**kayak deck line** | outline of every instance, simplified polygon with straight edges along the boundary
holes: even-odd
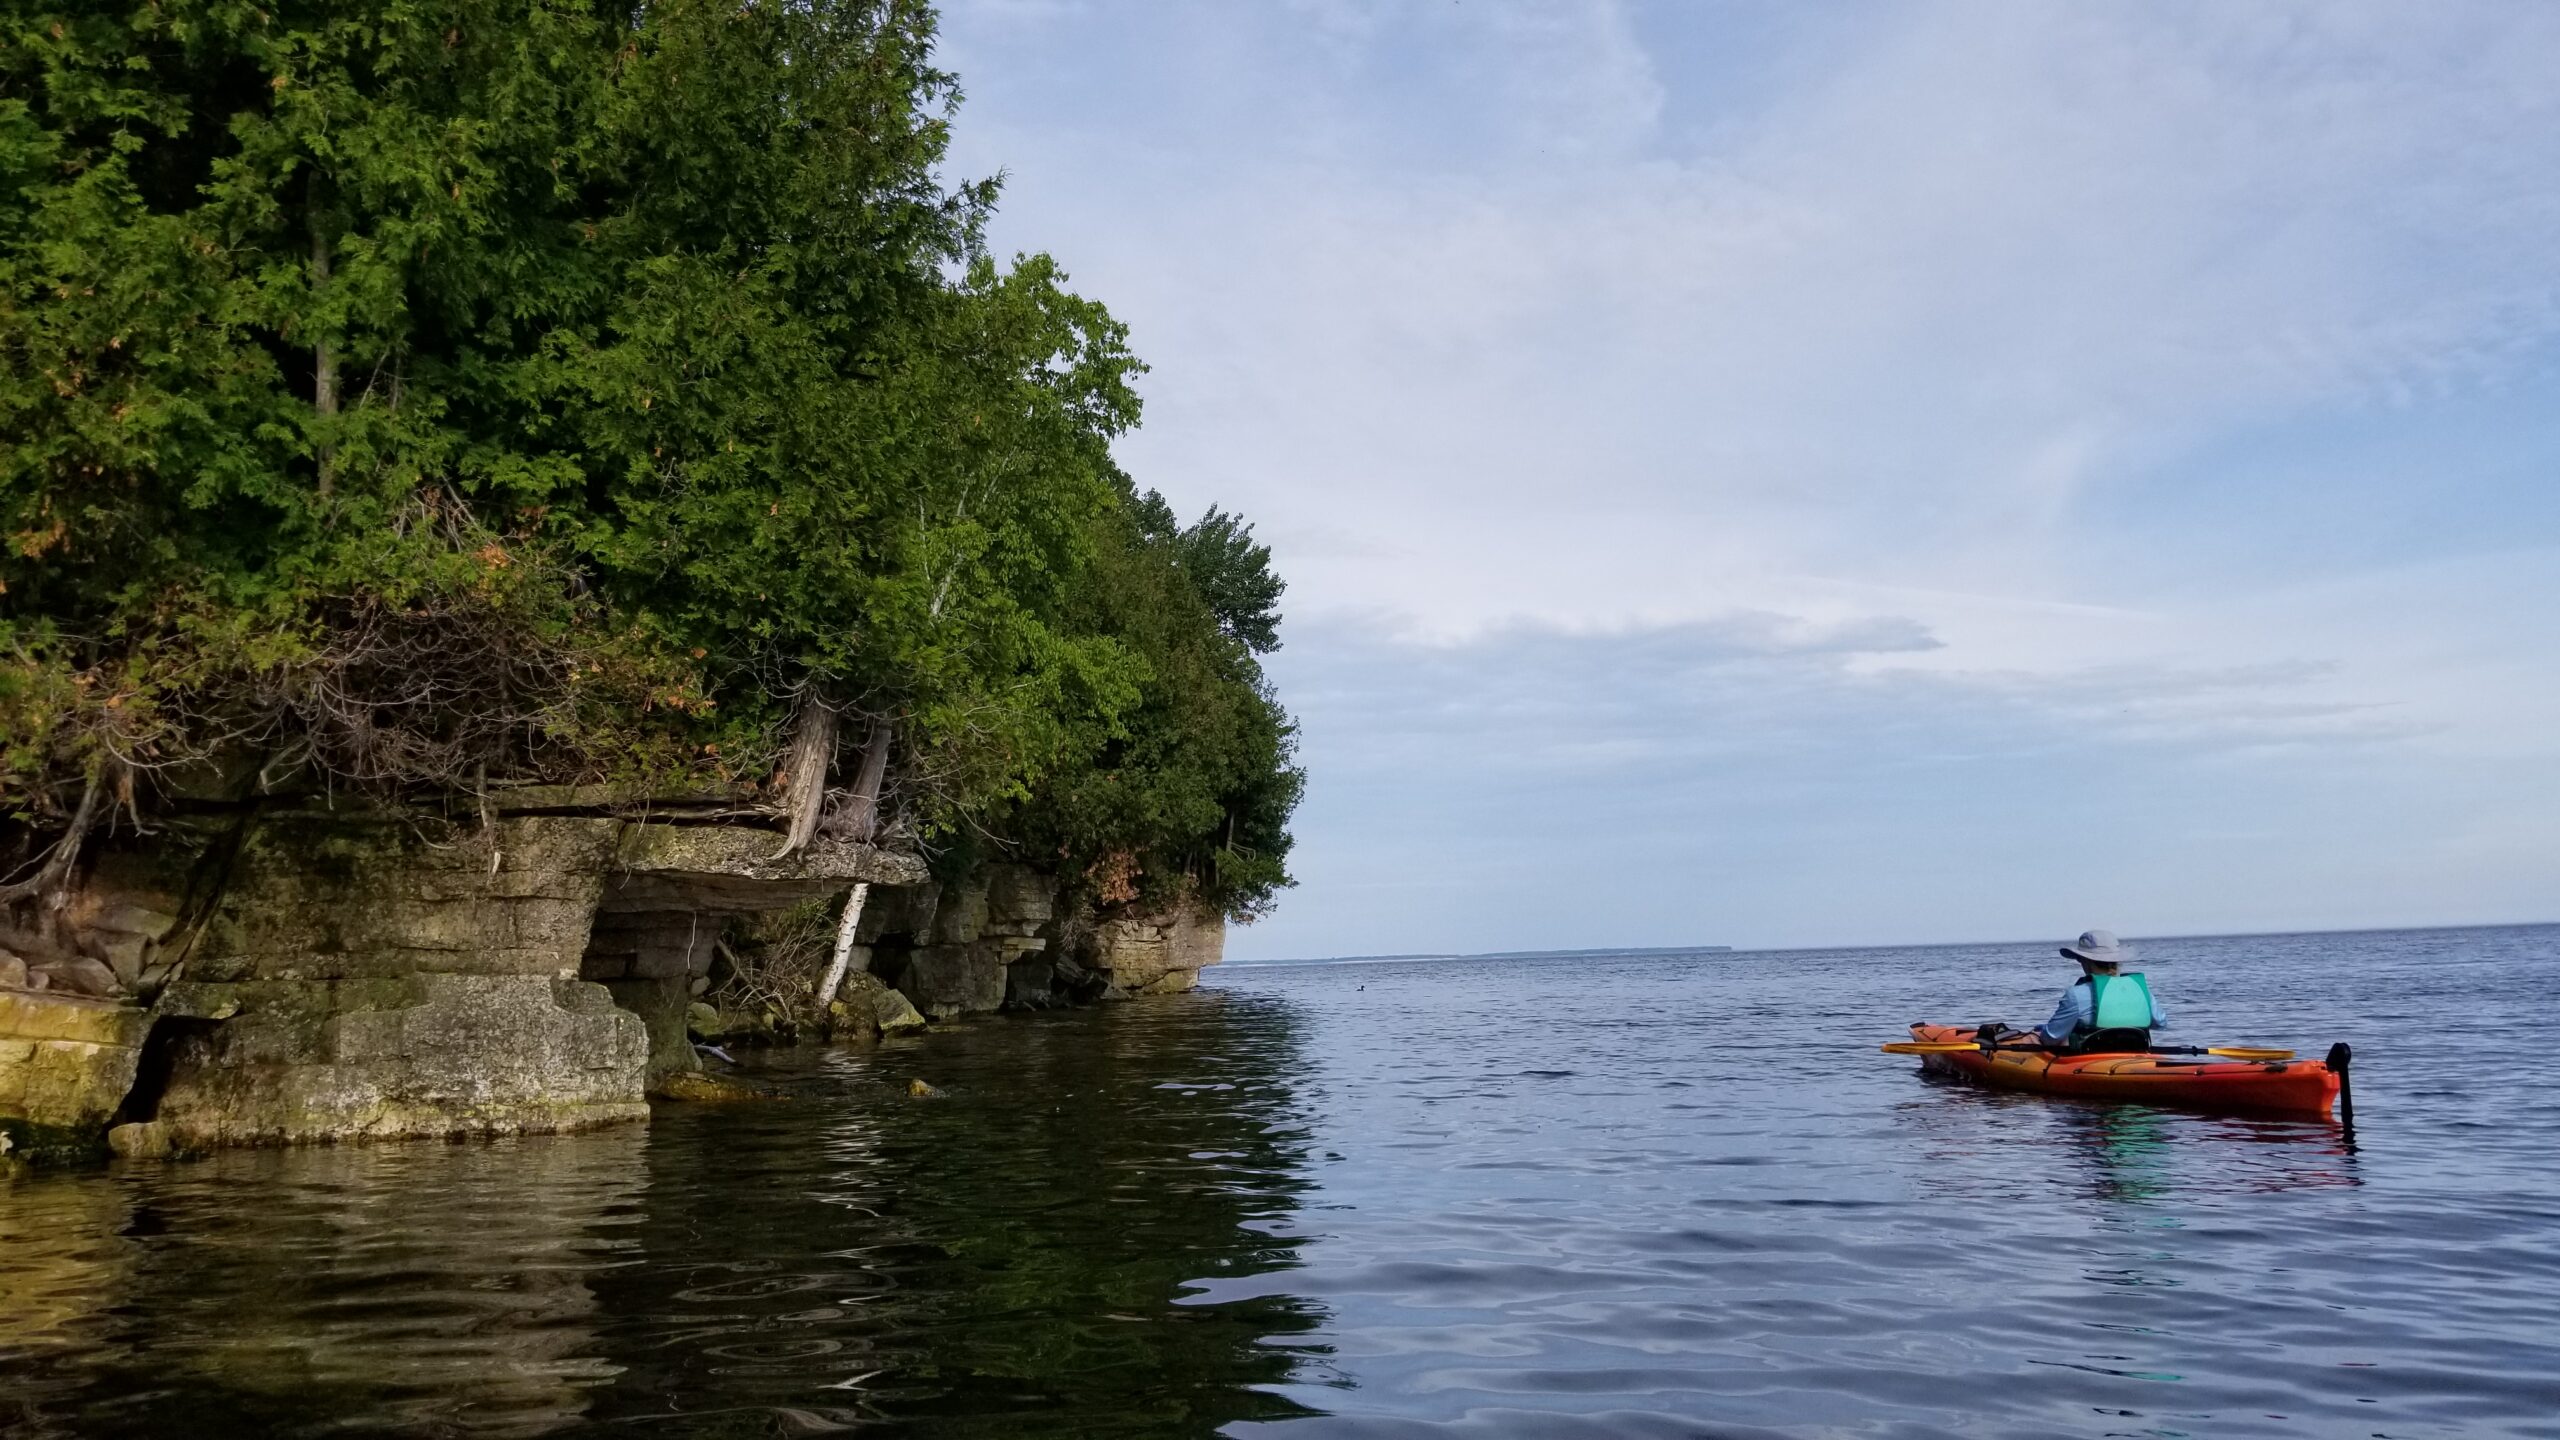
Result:
[[[1991,1088],[2090,1099],[2129,1101],[2222,1112],[2328,1116],[2339,1095],[2342,1072],[2319,1060],[2241,1060],[2171,1057],[2136,1051],[2071,1055],[2033,1049],[1970,1049],[1921,1055],[1923,1072],[1959,1077]],[[1914,1042],[1963,1046],[1975,1040],[1975,1028],[1914,1023],[1909,1029]]]

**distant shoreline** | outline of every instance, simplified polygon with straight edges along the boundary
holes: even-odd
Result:
[[[1226,962],[1232,966],[1383,963],[1412,961],[1607,958],[1657,958],[1736,953],[1730,945],[1690,945],[1663,947],[1609,947],[1578,949],[1464,953],[1440,952],[1314,957],[1286,957],[1263,960]]]
[[[1470,953],[1438,952],[1320,957],[1289,957],[1226,961],[1225,969],[1260,966],[1380,963],[1419,961],[1602,958],[1654,958],[1699,955],[1800,955],[1867,951],[1980,950],[2046,946],[2054,941],[2010,939],[1773,947],[1741,949],[1720,945],[1552,950]],[[2560,928],[2560,919],[2350,927],[2341,929],[2289,929],[2128,936],[2128,943],[2289,938],[2298,937]]]

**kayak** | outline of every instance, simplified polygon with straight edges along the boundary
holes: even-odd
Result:
[[[1989,1087],[2088,1099],[2138,1102],[2213,1111],[2327,1116],[2340,1091],[2340,1075],[2321,1060],[2241,1061],[2134,1053],[2059,1055],[2031,1049],[1924,1054],[1923,1071],[1961,1077]],[[1975,1028],[1918,1024],[1909,1027],[1913,1040],[1926,1043],[1971,1043]]]

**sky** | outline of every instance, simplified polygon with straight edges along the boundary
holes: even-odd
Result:
[[[1233,958],[1721,943],[1750,947],[2560,920],[2560,6],[2495,3],[1736,3],[1702,0],[946,0],[942,59],[962,80],[952,173],[1005,175],[998,252],[1047,251],[1132,329],[1147,410],[1121,461],[1188,514],[1215,502],[1252,520],[1290,586],[1272,676],[1302,728],[1295,890],[1228,944]]]

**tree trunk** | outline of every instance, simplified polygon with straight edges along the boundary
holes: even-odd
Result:
[[[784,762],[784,807],[789,823],[784,845],[773,858],[778,859],[801,850],[817,831],[837,740],[837,715],[812,692],[800,699],[792,740]]]
[[[39,902],[40,922],[50,929],[52,916],[67,904],[71,877],[86,838],[97,821],[105,793],[117,782],[122,768],[111,757],[99,761],[86,780],[82,796],[66,830],[33,876],[18,884],[0,886],[0,906],[35,898]]]
[[[314,341],[314,406],[325,432],[339,412],[339,360],[337,351],[323,329],[319,329]],[[332,254],[320,212],[315,207],[311,215],[312,241],[310,285],[315,298],[330,284]],[[330,495],[334,479],[334,443],[325,439],[316,446],[319,494]]]
[[[894,732],[891,722],[886,717],[873,720],[861,753],[861,762],[852,791],[841,801],[822,827],[828,835],[868,844],[877,832],[878,808]]]
[[[855,884],[849,895],[842,914],[829,967],[821,980],[815,997],[819,1009],[823,1012],[833,1001],[846,975],[869,885],[865,882]]]

